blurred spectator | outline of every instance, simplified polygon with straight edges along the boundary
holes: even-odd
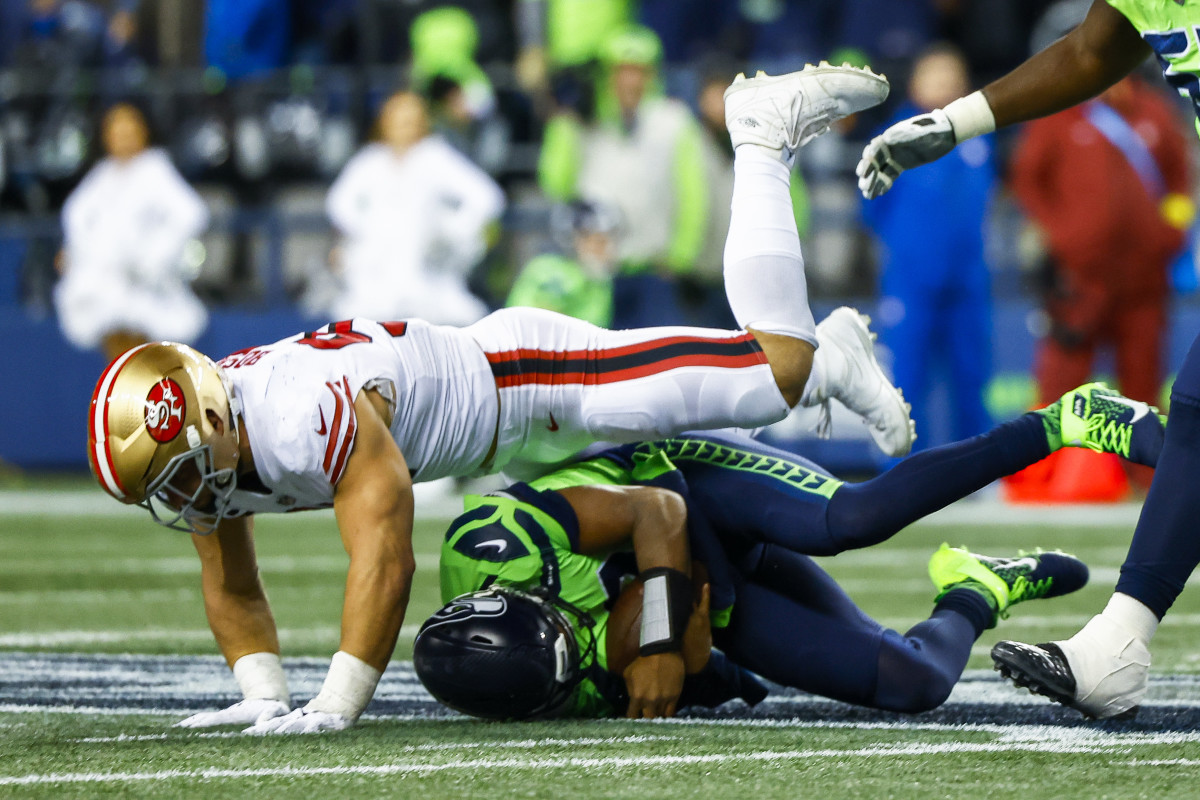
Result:
[[[722,61],[714,61],[705,65],[702,71],[697,103],[701,132],[701,146],[708,200],[707,205],[708,217],[705,225],[703,244],[692,271],[684,277],[681,306],[689,324],[720,328],[737,327],[724,292],[723,261],[725,242],[730,220],[733,183],[733,149],[725,122],[724,107],[724,91],[731,83],[737,71],[736,65]],[[792,173],[791,191],[797,228],[802,239],[806,234],[809,220],[808,196],[802,174],[797,170]]]
[[[55,301],[64,335],[81,349],[99,346],[110,360],[134,345],[157,338],[191,343],[202,332],[208,318],[205,309],[188,287],[188,273],[183,264],[186,245],[206,228],[209,213],[201,199],[177,172],[164,152],[149,147],[149,130],[143,114],[131,104],[117,104],[103,118],[101,136],[107,156],[94,167],[68,199],[63,210],[65,245],[61,263],[63,276],[55,291]]]
[[[995,181],[991,137],[979,137],[962,144],[948,156],[912,173],[913,182],[898,182],[893,191],[864,205],[864,220],[879,239],[881,296],[878,313],[882,340],[894,353],[894,380],[912,404],[921,447],[968,438],[991,427],[983,396],[991,365],[991,313],[990,276],[984,260],[984,223]],[[887,124],[941,107],[970,90],[965,59],[957,49],[943,43],[929,47],[915,63],[905,103]],[[936,384],[944,387],[950,406],[947,425],[935,426],[929,399]]]
[[[509,134],[504,120],[497,112],[496,94],[490,81],[475,59],[478,37],[477,25],[467,12],[459,8],[447,6],[426,12],[417,17],[410,30],[413,85],[430,99],[435,129],[449,142],[491,174],[500,173],[508,157]]]
[[[663,96],[657,84],[657,66],[662,52],[656,34],[641,26],[630,26],[613,35],[603,46],[604,81],[598,91],[595,119],[586,120],[571,112],[560,113],[548,122],[539,165],[539,179],[544,192],[558,202],[584,196],[618,208],[625,226],[619,247],[622,270],[615,283],[614,326],[619,328],[683,322],[675,297],[677,277],[691,272],[703,244],[708,211],[699,125],[685,104]]]
[[[332,310],[338,318],[362,316],[378,319],[399,319],[413,315],[437,323],[464,325],[486,314],[486,306],[468,291],[465,280],[487,251],[489,230],[504,209],[504,197],[498,186],[481,170],[437,135],[430,134],[426,102],[416,93],[404,91],[394,95],[383,105],[378,118],[379,141],[366,146],[351,159],[328,192],[327,213],[344,238],[337,257],[345,289]]]
[[[1042,237],[1046,248],[1044,298],[1050,329],[1038,348],[1035,370],[1043,405],[1089,379],[1098,347],[1108,345],[1114,349],[1119,390],[1133,399],[1155,403],[1163,378],[1163,351],[1167,312],[1168,267],[1184,242],[1184,233],[1194,215],[1186,132],[1172,107],[1153,89],[1130,77],[1091,102],[1027,124],[1010,168],[1013,189]]]
[[[585,67],[600,58],[602,47],[613,34],[632,22],[635,0],[516,0],[518,51],[516,69],[518,82],[529,91],[543,91],[549,86],[548,76],[555,71]]]
[[[478,42],[478,28],[468,12],[453,6],[446,6],[423,13],[415,19],[410,30],[412,53],[412,77],[414,86],[422,90],[438,75],[454,82],[460,89],[465,112],[475,119],[480,119],[490,114],[495,108],[495,95],[492,84],[475,59]]]
[[[0,6],[0,66],[46,67],[59,68],[67,66],[91,67],[120,65],[135,58],[134,44],[136,0],[126,0],[109,4],[89,2],[82,0],[5,0]],[[112,6],[111,18],[105,11],[107,4]]]
[[[553,209],[551,229],[569,255],[549,253],[536,256],[522,270],[512,288],[507,300],[507,306],[528,306],[547,309],[585,320],[602,327],[610,327],[612,320],[612,280],[617,264],[616,257],[620,223],[616,210],[598,203],[578,200]]]

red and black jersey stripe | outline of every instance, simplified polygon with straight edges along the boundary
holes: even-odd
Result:
[[[515,350],[485,353],[499,388],[533,384],[566,384],[599,385],[646,377],[678,368],[696,366],[737,369],[767,364],[766,357],[751,333],[731,337],[711,338],[692,336],[672,336],[609,349],[562,351],[525,348]]]

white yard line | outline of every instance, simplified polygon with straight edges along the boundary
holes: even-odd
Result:
[[[386,764],[330,767],[303,767],[287,766],[253,769],[164,770],[151,772],[120,772],[60,773],[0,776],[0,785],[137,783],[170,780],[201,780],[282,777],[300,778],[322,776],[380,776],[445,772],[506,770],[525,771],[532,770],[656,768],[729,762],[789,762],[812,759],[881,758],[921,757],[970,753],[991,753],[1021,751],[1043,753],[1104,753],[1126,752],[1133,747],[1198,741],[1200,734],[1108,734],[1072,729],[1021,728],[1012,725],[1013,736],[1001,735],[995,742],[880,743],[858,748],[708,753],[704,754],[588,757],[488,758],[455,761],[450,763],[400,762]]]

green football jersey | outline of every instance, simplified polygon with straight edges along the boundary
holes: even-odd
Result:
[[[1128,19],[1154,51],[1165,78],[1179,93],[1190,99],[1197,117],[1196,126],[1200,135],[1200,4],[1192,0],[1106,0],[1110,5]]]
[[[577,642],[581,653],[587,653],[595,636],[594,661],[583,664],[586,675],[594,665],[603,671],[607,668],[605,641],[608,619],[607,602],[621,590],[622,580],[637,569],[632,550],[599,556],[578,553],[578,523],[572,507],[554,489],[583,485],[625,485],[632,481],[631,473],[603,457],[562,469],[529,484],[517,484],[504,491],[465,498],[465,512],[452,523],[441,549],[440,572],[442,602],[496,583],[526,589],[541,586],[589,614],[595,623],[590,633],[578,627]],[[596,717],[620,712],[598,687],[593,673],[585,677],[563,713],[568,716]]]

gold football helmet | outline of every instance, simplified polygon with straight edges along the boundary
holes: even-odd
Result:
[[[115,359],[102,374],[91,401],[89,420],[89,460],[94,475],[105,490],[122,502],[146,507],[157,522],[171,528],[203,534],[211,532],[228,512],[229,497],[235,488],[239,438],[236,416],[238,408],[222,370],[209,358],[186,345],[164,342],[139,345]]]

